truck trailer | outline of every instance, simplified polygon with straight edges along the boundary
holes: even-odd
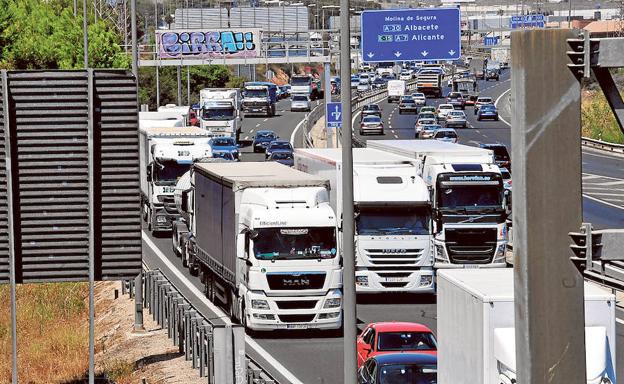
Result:
[[[239,112],[241,100],[240,89],[216,88],[207,88],[200,90],[200,127],[211,132],[216,136],[221,136],[232,137],[239,141],[241,129],[240,114]]]
[[[485,269],[483,270],[446,270],[438,272],[437,312],[438,358],[438,382],[442,384],[468,383],[491,384],[509,384],[516,383],[516,360],[514,302],[514,278],[512,269]],[[616,363],[615,295],[592,283],[585,282],[585,335],[587,384],[605,384],[616,383],[615,371]]]
[[[507,230],[506,221],[508,215],[505,192],[501,172],[494,160],[493,152],[485,149],[434,140],[369,140],[366,146],[418,160],[421,174],[431,193],[434,222],[435,268],[494,267],[506,267]]]
[[[353,148],[354,173],[353,177],[356,232],[356,287],[358,293],[372,293],[395,292],[434,293],[433,273],[433,259],[431,249],[431,214],[429,196],[425,183],[417,174],[416,162],[412,159],[369,148]],[[294,153],[295,169],[330,180],[330,202],[338,217],[342,217],[342,161],[340,149],[296,149]]]
[[[312,176],[275,162],[245,163],[198,163],[193,166],[189,182],[180,184],[177,196],[178,208],[188,220],[176,224],[178,236],[187,236],[188,268],[200,274],[209,300],[223,305],[233,319],[252,330],[299,329],[340,329],[342,325],[342,273],[336,231],[336,216],[329,203],[328,182],[321,178]]]
[[[179,177],[187,171],[194,162],[200,159],[213,156],[209,144],[210,133],[197,127],[168,127],[166,128],[141,128],[139,146],[140,156],[141,202],[143,219],[147,222],[149,231],[155,232],[171,230],[173,221],[179,216],[173,198],[174,188]]]

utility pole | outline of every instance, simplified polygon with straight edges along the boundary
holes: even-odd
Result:
[[[343,32],[340,36],[340,65],[341,83],[346,86],[341,86],[342,124],[342,158],[343,168],[342,177],[343,199],[342,204],[343,208],[342,227],[343,249],[343,299],[344,333],[344,384],[357,384],[357,373],[356,334],[357,330],[355,278],[354,222],[353,185],[352,123],[351,90],[349,80],[351,76],[350,49],[350,11],[349,0],[340,0],[340,24]]]
[[[552,29],[548,30],[528,30],[512,32],[512,79],[513,111],[511,132],[514,184],[513,209],[514,235],[514,274],[517,381],[521,383],[586,384],[585,358],[583,278],[570,259],[568,232],[577,232],[582,220],[580,116],[580,84],[567,66],[569,59],[566,53],[569,49],[566,39],[578,37],[572,30]]]

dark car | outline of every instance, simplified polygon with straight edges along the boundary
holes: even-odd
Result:
[[[483,70],[479,70],[475,71],[475,78],[478,80],[484,80],[485,78],[485,74]]]
[[[478,109],[477,114],[477,120],[480,121],[486,119],[492,119],[498,121],[499,117],[497,109],[495,105],[483,105]]]
[[[380,89],[386,87],[387,83],[387,81],[382,78],[376,78],[373,82],[372,84],[373,88],[378,89]]]
[[[462,94],[459,92],[450,92],[447,97],[446,99],[446,103],[449,104],[453,105],[454,108],[459,109],[465,109],[465,101]]]
[[[269,144],[279,138],[275,132],[268,130],[261,130],[257,131],[253,139],[252,146],[254,152],[265,152]]]
[[[487,69],[485,72],[485,80],[487,81],[491,79],[494,80],[499,81],[500,79],[499,71],[495,69]]]
[[[269,158],[268,157],[267,161],[275,161],[284,165],[290,166],[294,166],[294,158],[292,153],[287,152],[283,152],[279,151],[281,152],[273,152]]]
[[[480,144],[480,147],[491,150],[494,152],[495,163],[500,167],[504,167],[511,170],[511,161],[509,153],[505,145],[501,144]]]
[[[268,159],[273,153],[277,152],[281,152],[292,153],[293,149],[292,145],[287,141],[278,140],[270,142],[266,149],[265,154],[265,159]]]
[[[359,370],[357,376],[358,384],[437,384],[437,357],[429,354],[417,353],[391,353],[393,354],[378,355],[366,360]]]
[[[415,101],[412,96],[403,96],[400,101],[399,108],[399,114],[409,113],[413,113],[414,114],[418,113],[418,107]]]
[[[381,108],[376,104],[368,104],[363,107],[361,114],[362,119],[367,116],[377,116],[381,118],[382,114]]]

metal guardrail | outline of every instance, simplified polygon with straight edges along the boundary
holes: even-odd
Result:
[[[164,329],[174,345],[179,347],[179,352],[184,355],[186,360],[192,362],[192,367],[199,370],[200,377],[207,377],[207,384],[279,384],[259,366],[245,355],[245,332],[243,326],[236,325],[215,324],[201,314],[177,289],[160,270],[146,270],[143,275],[144,293],[143,307],[149,310],[154,321]],[[122,294],[128,293],[132,298],[134,290],[134,281],[122,283]]]
[[[624,144],[617,144],[589,138],[583,136],[581,140],[582,145],[587,147],[594,148],[611,152],[622,154],[624,154]]]

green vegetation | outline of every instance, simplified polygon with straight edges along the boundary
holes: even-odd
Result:
[[[620,130],[613,114],[602,92],[599,88],[598,90],[591,90],[583,92],[581,109],[582,131],[583,136],[613,143],[624,144],[624,136]]]

